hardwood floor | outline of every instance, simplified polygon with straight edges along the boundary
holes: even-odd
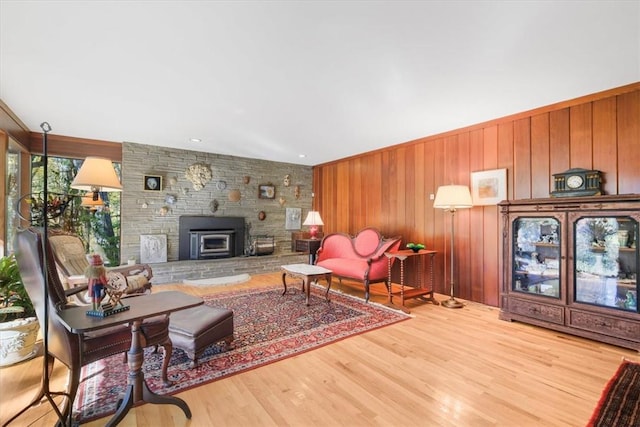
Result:
[[[519,323],[511,323],[498,320],[498,309],[470,302],[462,309],[456,310],[417,301],[409,301],[413,319],[360,335],[260,368],[224,379],[178,394],[187,401],[193,413],[192,420],[187,420],[180,409],[171,405],[142,405],[132,410],[120,425],[132,426],[391,426],[585,426],[606,383],[624,358],[640,362],[639,353]],[[41,374],[41,357],[31,361],[0,369],[0,418],[3,422],[33,397]],[[33,408],[12,424],[16,426],[54,425],[56,417],[47,402]],[[200,287],[177,285],[156,285],[153,291],[178,290],[197,295],[229,290],[230,286]],[[280,273],[254,275],[250,281],[233,287],[250,287],[280,282]],[[360,285],[339,284],[335,279],[332,288],[362,296]],[[384,285],[373,285],[372,301],[385,302]],[[64,384],[66,372],[58,366],[54,373],[54,389]],[[103,426],[106,418],[85,425]]]

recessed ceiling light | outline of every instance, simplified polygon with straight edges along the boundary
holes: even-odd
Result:
[[[299,158],[304,158],[307,156],[304,154],[299,154]]]
[[[197,143],[201,142],[201,139],[197,138],[190,138],[190,142]]]

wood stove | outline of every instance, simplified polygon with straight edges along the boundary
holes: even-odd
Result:
[[[190,231],[190,259],[199,259],[222,258],[230,257],[234,252],[234,240],[235,230],[208,230],[206,231]]]
[[[244,245],[245,223],[244,218],[236,217],[190,216],[180,216],[179,221],[179,260],[205,259],[226,258],[244,255]]]

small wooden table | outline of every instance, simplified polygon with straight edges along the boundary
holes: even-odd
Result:
[[[388,259],[388,304],[393,305],[393,296],[399,296],[403,307],[406,299],[419,298],[428,302],[432,302],[435,306],[440,304],[434,297],[433,280],[433,259],[437,252],[432,250],[421,250],[417,252],[410,250],[400,250],[398,251],[385,253]],[[415,269],[418,273],[418,281],[417,286],[407,286],[408,289],[405,288],[404,278],[405,260],[411,257],[417,257],[417,265]],[[400,291],[393,292],[391,284],[391,268],[393,259],[398,259],[400,263]],[[422,276],[422,261],[423,257],[429,255],[430,265],[430,282],[428,287],[426,287]]]
[[[306,252],[309,256],[309,264],[314,264],[315,262],[317,250],[319,249],[321,243],[321,239],[296,239],[294,246],[296,252]]]
[[[303,282],[303,289],[306,293],[306,305],[309,306],[310,292],[311,282],[316,282],[323,277],[327,282],[327,289],[325,295],[327,302],[329,302],[329,293],[332,277],[332,271],[322,267],[308,264],[292,264],[281,266],[282,274],[282,280],[284,287],[283,295],[287,293],[286,275],[297,278],[302,278]]]
[[[203,299],[176,291],[165,291],[126,300],[131,309],[106,317],[92,317],[86,315],[87,307],[75,307],[61,311],[59,317],[64,326],[72,333],[81,334],[127,323],[131,324],[132,341],[127,360],[129,368],[128,383],[125,395],[116,412],[105,426],[114,426],[118,424],[135,404],[143,401],[159,404],[174,404],[182,409],[189,420],[192,414],[186,402],[174,396],[157,395],[150,390],[145,380],[142,369],[144,354],[141,344],[140,329],[142,322],[146,318],[169,313],[203,304]]]

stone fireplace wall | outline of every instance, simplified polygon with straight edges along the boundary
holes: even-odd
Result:
[[[178,261],[179,241],[179,216],[184,215],[211,215],[221,217],[244,217],[250,236],[261,235],[273,235],[276,243],[275,253],[290,252],[292,230],[285,230],[286,208],[301,208],[301,224],[312,205],[312,166],[275,162],[124,142],[122,149],[122,175],[123,191],[121,201],[121,260],[124,264],[130,257],[140,261],[140,235],[150,235],[159,234],[167,236],[167,261]],[[186,168],[195,163],[207,164],[212,172],[212,179],[198,192],[185,176]],[[144,184],[144,176],[162,176],[161,191],[146,191]],[[261,183],[275,185],[275,199],[262,199],[258,197],[258,187]],[[240,191],[240,199],[236,201],[230,200],[234,190]],[[284,185],[285,174],[290,176],[290,183],[288,187]],[[258,218],[261,211],[267,215],[263,221]],[[299,199],[294,195],[299,186]],[[249,177],[249,183],[245,183],[245,177]],[[279,203],[281,198],[285,200],[284,204]]]

